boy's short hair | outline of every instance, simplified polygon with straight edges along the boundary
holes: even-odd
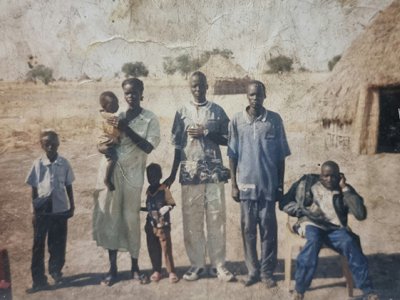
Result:
[[[265,97],[266,97],[266,88],[264,84],[260,81],[256,80],[252,80],[248,82],[248,86],[253,85],[260,86],[263,92]]]
[[[144,86],[143,83],[140,79],[136,78],[126,78],[122,83],[122,88],[126,85],[131,85],[136,88],[137,88],[142,94],[144,90]]]
[[[207,80],[206,76],[203,72],[199,71],[196,71],[192,73],[190,77],[192,77],[196,76],[200,78],[205,84],[207,84]]]
[[[152,172],[152,171],[157,172],[161,179],[162,177],[162,170],[160,165],[155,163],[152,163],[147,166],[146,171],[147,173]]]
[[[118,103],[118,99],[116,95],[113,92],[109,91],[105,91],[100,95],[99,100],[101,106],[102,106],[103,108],[106,103],[106,98],[108,98],[112,100],[113,101]]]
[[[50,129],[43,129],[42,131],[41,129],[40,136],[40,140],[44,137],[55,138],[58,142],[59,140],[58,134],[54,131],[56,130]]]
[[[340,168],[338,164],[336,162],[332,161],[325,161],[321,166],[321,170],[326,167],[330,167],[331,168],[335,171],[339,173],[340,172]]]

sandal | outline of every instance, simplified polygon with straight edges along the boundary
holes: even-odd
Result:
[[[160,272],[155,271],[150,277],[150,280],[153,282],[157,282],[161,280],[162,276]]]
[[[104,279],[102,280],[101,281],[101,285],[110,286],[112,286],[117,280],[117,276],[111,273],[107,273]]]
[[[142,284],[146,284],[150,283],[150,281],[148,277],[144,274],[142,274],[137,271],[132,271],[131,274],[131,278],[136,281],[139,281],[141,285]]]
[[[169,273],[169,282],[172,283],[177,283],[179,281],[179,277],[174,273],[170,272],[172,273]]]

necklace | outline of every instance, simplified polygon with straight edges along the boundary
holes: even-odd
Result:
[[[207,104],[209,102],[206,100],[203,102],[197,102],[193,100],[192,99],[192,103],[197,106],[203,106]]]

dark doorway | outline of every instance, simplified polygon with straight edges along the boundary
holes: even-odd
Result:
[[[379,93],[380,97],[380,105],[379,128],[379,132],[377,152],[396,153],[400,153],[400,86],[396,86],[394,87],[382,88]]]

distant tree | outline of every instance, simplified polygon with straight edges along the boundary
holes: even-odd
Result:
[[[283,55],[279,55],[279,56],[270,59],[267,63],[270,68],[271,69],[267,72],[270,73],[289,72],[293,69],[292,68],[293,60],[292,59],[288,57]]]
[[[147,77],[149,73],[149,72],[145,65],[141,62],[137,62],[133,63],[126,63],[122,66],[121,70],[124,74],[125,72],[125,77],[142,77],[140,76]]]
[[[40,80],[46,85],[55,80],[53,77],[53,70],[45,66],[40,64],[40,65],[33,66],[31,70],[27,72],[26,77],[26,81],[32,81],[36,83],[36,80]]]
[[[187,54],[184,54],[179,56],[175,58],[177,70],[181,73],[179,74],[183,75],[187,80],[188,75],[194,68],[193,69],[194,66],[192,58]]]
[[[177,67],[174,59],[170,57],[164,57],[163,66],[164,73],[168,75],[172,75],[176,73],[177,69]]]
[[[336,55],[338,56],[334,56],[328,63],[329,72],[330,71],[332,71],[337,62],[341,59],[341,55]]]
[[[231,50],[227,49],[219,50],[221,49],[215,48],[217,49],[213,49],[212,54],[214,55],[218,54],[222,56],[227,59],[232,59],[233,57],[233,52]]]
[[[200,67],[204,65],[209,59],[212,55],[220,55],[225,58],[228,59],[232,59],[233,57],[233,53],[231,50],[227,49],[220,50],[219,48],[215,48],[211,51],[205,51],[201,54],[199,60],[198,58],[198,63]]]
[[[187,79],[189,73],[197,70],[207,63],[212,55],[220,55],[228,59],[233,58],[233,53],[230,49],[225,49],[221,50],[216,48],[211,51],[205,51],[200,54],[199,57],[195,58],[188,54],[183,54],[174,58],[170,57],[164,57],[163,65],[163,69],[165,74],[170,75],[175,74],[177,71]]]

